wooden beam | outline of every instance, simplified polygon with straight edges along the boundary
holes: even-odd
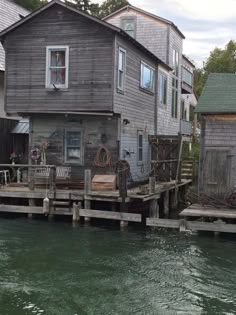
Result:
[[[179,215],[183,217],[204,217],[217,218],[221,218],[236,219],[236,209],[223,209],[221,210],[217,209],[209,208],[204,209],[199,207],[200,208],[188,208],[182,211]]]
[[[106,211],[98,210],[84,209],[80,209],[80,216],[94,218],[109,219],[122,221],[139,222],[141,223],[141,214],[130,213],[120,212]]]

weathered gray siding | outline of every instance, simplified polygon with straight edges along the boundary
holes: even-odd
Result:
[[[155,120],[154,116],[155,110],[155,93],[149,93],[140,89],[140,74],[141,60],[155,69],[157,65],[148,57],[122,39],[121,37],[117,36],[116,47],[115,86],[117,86],[117,55],[119,47],[120,47],[126,50],[126,71],[124,93],[121,93],[115,88],[114,101],[114,112],[121,114],[121,133],[120,158],[125,159],[129,162],[131,169],[132,176],[134,180],[140,180],[148,177],[148,173],[150,170],[150,157],[148,137],[149,134],[154,134],[154,124]],[[138,163],[137,148],[138,150],[138,131],[142,131],[144,140],[143,163]],[[123,119],[128,119],[129,122],[126,126],[123,122]],[[131,153],[128,156],[126,153],[127,151]]]
[[[164,62],[168,63],[168,55],[167,51],[168,47],[168,26],[162,22],[155,19],[147,16],[135,10],[131,9],[126,10],[122,11],[115,15],[110,17],[111,18],[106,19],[106,22],[110,23],[118,27],[122,28],[122,18],[127,17],[136,17],[136,40],[138,41],[157,56]]]
[[[158,57],[172,67],[173,65],[172,59],[173,53],[173,49],[176,49],[179,53],[180,58],[179,61],[179,65],[178,108],[178,118],[172,118],[171,112],[172,100],[172,74],[168,73],[168,85],[167,106],[158,106],[158,121],[157,128],[158,134],[176,135],[179,131],[180,125],[180,111],[181,89],[181,74],[182,52],[182,37],[168,24],[146,15],[133,9],[128,9],[121,12],[105,20],[115,26],[122,27],[122,18],[134,16],[136,19],[136,40],[138,41]]]
[[[4,106],[4,72],[2,71],[0,71],[0,116],[1,118],[5,117]]]
[[[88,168],[91,169],[93,174],[103,174],[112,173],[114,170],[114,166],[119,157],[118,126],[117,127],[118,121],[117,117],[92,116],[78,115],[40,115],[31,115],[31,137],[30,150],[36,148],[40,148],[44,141],[49,141],[49,146],[46,153],[47,163],[55,165],[66,165],[72,167],[72,180],[83,179],[84,173],[84,169]],[[77,165],[73,163],[65,163],[65,130],[71,130],[75,131],[78,130],[82,132],[83,164],[81,165]],[[94,160],[97,152],[101,145],[105,145],[109,150],[112,156],[112,168],[102,168],[94,166]],[[106,135],[106,142],[102,143],[102,135]]]
[[[20,113],[39,112],[74,111],[112,111],[113,53],[113,33],[108,29],[76,13],[70,11],[59,5],[52,6],[18,28],[8,35],[4,46],[7,52],[7,83],[6,106],[7,112],[12,113],[16,112]],[[69,45],[69,74],[68,89],[59,90],[59,91],[45,89],[46,53],[46,45]]]
[[[29,11],[18,5],[12,0],[0,0],[0,31],[1,31],[8,27],[19,20],[23,15],[23,17],[29,14]],[[1,43],[0,44],[0,70],[4,71],[5,69],[5,53]]]
[[[229,187],[225,187],[226,190],[231,190],[236,187],[236,115],[224,115],[224,118],[215,116],[203,116],[202,129],[201,150],[199,187],[199,191],[206,190],[203,192],[208,193],[215,190],[217,192],[218,189],[217,184],[215,187],[213,182],[212,185],[214,186],[209,185],[206,189],[207,184],[206,180],[210,182],[212,181],[210,168],[212,167],[216,174],[216,175],[222,172],[229,174]],[[231,163],[230,169],[221,169],[223,164],[215,165],[213,160],[206,169],[207,157],[206,158],[207,151],[212,151],[215,152],[229,151],[227,157],[230,161],[229,166]],[[215,181],[220,180],[216,177]],[[221,164],[225,161],[220,161]]]

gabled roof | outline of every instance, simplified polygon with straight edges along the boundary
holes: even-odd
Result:
[[[130,5],[127,5],[118,10],[103,18],[103,20],[106,20],[115,15],[125,10],[127,10],[131,9],[146,15],[164,23],[169,25],[173,27],[178,34],[184,39],[185,39],[185,36],[183,34],[174,23],[169,20],[165,19],[161,17],[146,11],[136,7],[129,4]]]
[[[200,113],[210,113],[208,114],[215,113],[236,113],[236,74],[228,73],[214,73],[209,75],[206,83],[198,102],[195,112]]]
[[[157,57],[151,52],[147,49],[141,44],[133,38],[127,33],[121,29],[95,17],[78,10],[68,5],[67,5],[59,0],[52,0],[52,1],[46,4],[40,8],[19,21],[15,23],[1,32],[0,35],[0,41],[4,41],[4,37],[6,36],[17,28],[24,24],[28,21],[32,19],[36,16],[54,5],[59,5],[67,9],[91,20],[107,28],[116,33],[117,33],[128,40],[140,50],[147,54],[150,57],[158,63],[164,66],[167,70],[171,70],[171,68],[165,63]]]
[[[11,25],[17,21],[20,20],[22,16],[27,16],[30,12],[24,8],[20,6],[13,1],[7,0],[0,0],[0,31],[4,30],[7,27]],[[4,71],[5,69],[5,52],[0,42],[0,71]]]

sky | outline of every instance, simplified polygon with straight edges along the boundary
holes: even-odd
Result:
[[[192,0],[128,0],[131,4],[142,9],[172,21],[181,31],[185,36],[183,51],[189,58],[195,62],[196,66],[201,67],[211,51],[216,47],[223,48],[231,39],[236,40],[236,0],[200,0],[196,1]],[[102,2],[102,0],[92,0],[95,2]]]

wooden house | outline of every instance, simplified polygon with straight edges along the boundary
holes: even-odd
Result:
[[[210,74],[196,108],[196,112],[201,114],[201,151],[199,177],[199,193],[203,193],[209,195],[224,197],[235,191],[236,179],[236,74],[220,73],[218,74]]]
[[[4,109],[4,88],[5,66],[5,52],[0,42],[0,135],[1,139],[0,148],[0,163],[8,163],[10,160],[10,154],[14,151],[20,154],[23,159],[27,157],[28,145],[28,135],[25,131],[29,128],[24,129],[24,132],[19,134],[18,131],[23,132],[23,129],[17,127],[22,126],[23,122],[20,122],[19,126],[17,126],[21,117],[8,117]],[[13,1],[9,0],[0,0],[0,32],[30,13],[27,10],[17,4]]]
[[[183,41],[185,38],[183,34],[173,22],[138,8],[131,5],[126,6],[104,18],[105,21],[123,29],[130,35],[142,44],[154,54],[174,69],[170,73],[164,72],[159,72],[159,82],[160,86],[166,85],[166,89],[165,93],[159,93],[158,102],[158,109],[157,131],[159,135],[175,135],[179,132],[186,135],[192,135],[192,130],[191,123],[185,119],[182,119],[181,112],[181,94],[193,94],[193,73],[194,65],[187,57],[182,54],[183,50]]]
[[[167,75],[171,68],[126,32],[117,27],[74,9],[57,0],[52,1],[0,33],[0,38],[6,52],[6,85],[5,108],[8,115],[21,115],[30,119],[30,134],[29,147],[34,163],[44,163],[71,167],[72,173],[72,179],[83,178],[84,168],[91,168],[94,174],[102,174],[114,172],[118,160],[125,160],[129,163],[133,179],[138,181],[147,178],[150,168],[150,145],[148,139],[148,135],[156,135],[159,117],[157,92],[158,86],[158,74],[163,73]],[[43,156],[37,153],[44,151]],[[165,82],[162,89],[165,91]]]

